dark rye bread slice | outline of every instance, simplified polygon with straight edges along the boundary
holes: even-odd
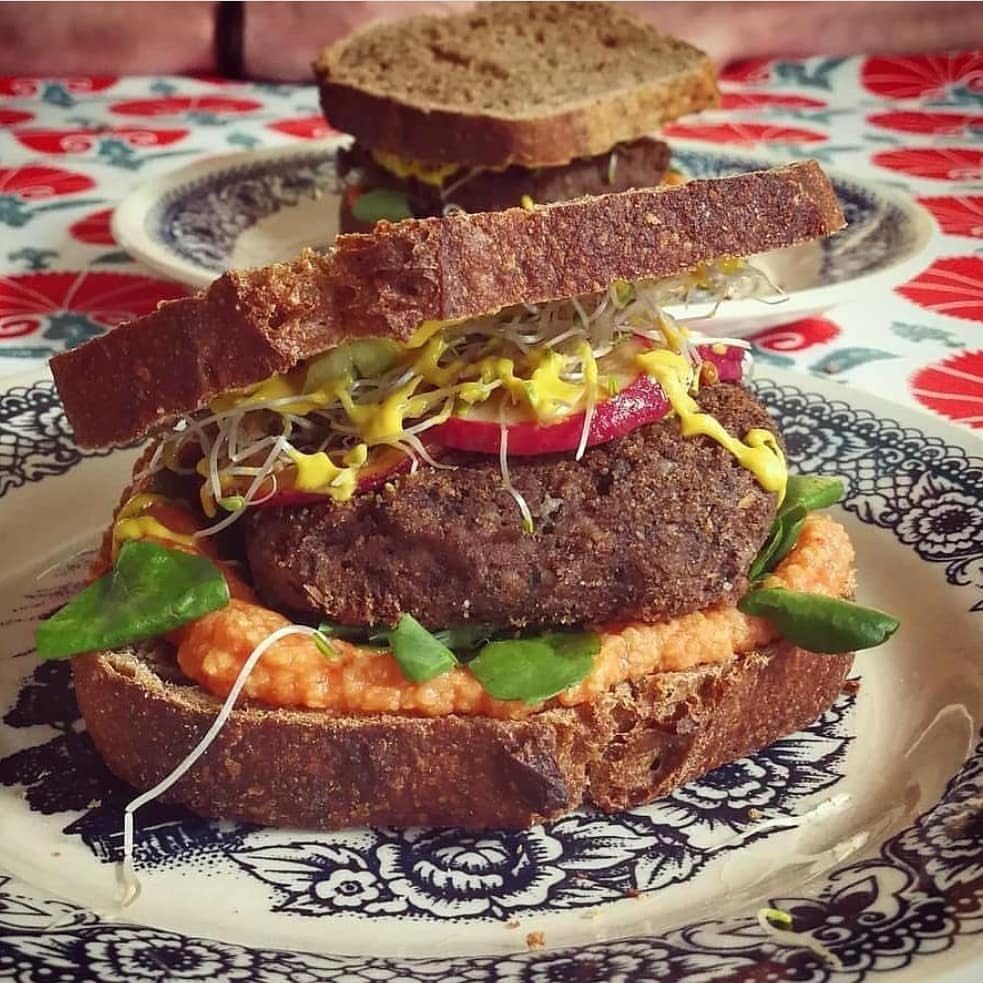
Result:
[[[472,717],[344,716],[326,712],[245,707],[236,710],[208,752],[166,797],[205,816],[274,825],[329,829],[365,825],[430,825],[472,828],[520,828],[586,805],[613,812],[646,803],[724,763],[737,759],[811,723],[835,701],[852,663],[852,655],[815,655],[783,642],[725,664],[651,675],[635,684],[622,683],[589,705],[545,710],[519,721]],[[111,771],[140,790],[154,786],[192,749],[215,717],[219,703],[197,686],[174,681],[174,664],[161,643],[74,658],[75,692],[90,735]]]
[[[199,296],[163,303],[156,311],[51,360],[52,373],[79,445],[97,447],[130,441],[172,418],[195,411],[224,390],[253,384],[349,339],[375,335],[406,340],[423,321],[482,315],[519,302],[538,303],[604,290],[613,280],[671,276],[718,258],[749,255],[799,243],[835,232],[845,224],[834,190],[816,161],[667,188],[638,190],[543,206],[377,225],[372,234],[341,236],[324,256],[307,251],[291,263],[224,274]]]
[[[475,166],[551,165],[604,152],[619,142],[633,140],[685,114],[717,104],[719,98],[713,65],[704,52],[666,35],[619,6],[597,3],[497,3],[479,5],[475,11],[451,16],[420,16],[370,25],[325,49],[315,64],[323,111],[331,124],[367,146],[424,161]]]

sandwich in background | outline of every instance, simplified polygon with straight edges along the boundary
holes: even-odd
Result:
[[[335,128],[356,138],[339,156],[339,170],[348,185],[341,206],[341,231],[363,231],[379,219],[438,216],[452,209],[480,212],[648,187],[673,179],[668,145],[649,134],[676,118],[718,103],[714,66],[705,54],[632,16],[623,6],[599,3],[487,3],[468,14],[417,16],[368,26],[324,50],[314,65],[325,115]]]

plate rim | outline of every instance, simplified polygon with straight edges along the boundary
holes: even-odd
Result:
[[[938,417],[922,409],[891,401],[881,396],[801,373],[767,365],[756,381],[782,388],[791,386],[799,393],[842,402],[857,410],[865,411],[880,419],[901,425],[918,427],[927,436],[939,438],[966,452],[969,457],[979,460],[979,448],[975,432]],[[979,966],[983,959],[979,935],[963,931],[953,936],[945,967],[938,967],[948,980],[967,979],[974,966]],[[50,381],[50,374],[43,370],[33,369],[0,379],[0,396],[18,387]],[[545,950],[560,957],[563,952],[588,952],[602,941],[593,939],[575,949]],[[178,936],[183,939],[194,938],[179,932],[155,929],[150,926],[135,925],[133,930]],[[914,968],[925,970],[927,955],[918,955],[913,962],[897,971],[902,975]],[[978,748],[963,763],[958,774],[981,756]],[[413,960],[391,958],[388,962],[395,966],[412,964]],[[449,962],[477,960],[477,956],[450,957]],[[47,899],[48,894],[38,891],[33,894]],[[0,890],[6,885],[0,871]],[[345,958],[366,959],[371,955],[367,953],[363,956]],[[983,841],[978,855],[983,856]],[[925,812],[939,805],[938,801]],[[922,813],[914,822],[920,822]],[[618,941],[631,942],[630,938]],[[946,785],[951,785],[954,775]]]
[[[293,144],[220,154],[203,158],[139,183],[131,189],[114,208],[111,220],[112,233],[121,247],[146,266],[195,290],[204,289],[220,275],[180,257],[146,232],[144,220],[166,195],[190,183],[235,167],[263,161],[316,155],[318,151],[339,148],[352,142],[347,135],[333,135],[299,144]],[[913,251],[882,268],[835,283],[792,292],[785,296],[795,301],[796,308],[789,318],[790,322],[852,300],[847,294],[885,284],[903,283],[924,266],[924,256],[941,240],[941,233],[931,214],[910,194],[876,179],[856,176],[838,168],[823,166],[834,185],[838,182],[858,187],[899,210],[910,225],[915,243]],[[731,157],[767,167],[780,166],[796,159],[769,151],[686,139],[671,139],[671,148],[718,157]],[[761,311],[760,301],[748,299],[729,301],[727,316],[737,318]]]

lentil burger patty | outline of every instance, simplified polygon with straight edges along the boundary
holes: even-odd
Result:
[[[683,437],[674,416],[587,451],[579,463],[570,454],[510,458],[511,481],[527,500],[536,523],[533,533],[523,532],[518,506],[503,487],[497,457],[461,453],[442,456],[455,470],[427,469],[395,479],[385,490],[360,495],[347,502],[252,510],[244,519],[247,556],[257,589],[267,603],[282,609],[356,625],[394,624],[405,611],[432,629],[470,621],[498,625],[551,625],[661,620],[738,597],[747,589],[746,571],[765,538],[775,515],[776,501],[731,454],[705,436]],[[740,386],[722,383],[704,389],[697,401],[732,433],[741,436],[754,427],[774,428],[764,409]]]

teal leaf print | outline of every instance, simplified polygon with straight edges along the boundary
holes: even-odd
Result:
[[[234,146],[242,147],[246,149],[253,149],[260,145],[261,141],[257,137],[239,132],[234,132],[227,134],[226,140],[229,145]]]
[[[891,332],[903,339],[917,343],[928,341],[941,343],[949,348],[963,348],[963,344],[954,336],[952,332],[938,327],[900,322],[893,322],[890,327]]]
[[[832,89],[833,81],[831,77],[848,59],[844,57],[832,57],[817,60],[811,60],[804,62],[778,62],[774,67],[775,78],[783,82],[790,83],[806,88],[816,88],[828,91]]]
[[[50,260],[58,255],[57,250],[45,249],[39,249],[31,247],[25,247],[19,250],[8,253],[7,258],[12,262],[22,262],[27,270],[34,271],[44,270],[50,268]]]
[[[72,348],[91,338],[104,333],[105,329],[91,320],[83,313],[68,311],[62,311],[51,314],[48,318],[48,325],[42,335],[47,339],[64,341],[66,348]]]
[[[841,373],[873,361],[899,357],[894,353],[882,350],[864,347],[848,347],[828,354],[811,366],[811,371],[817,374],[834,375]]]
[[[93,261],[94,263],[113,264],[130,262],[132,258],[129,253],[121,250],[103,253]]]

